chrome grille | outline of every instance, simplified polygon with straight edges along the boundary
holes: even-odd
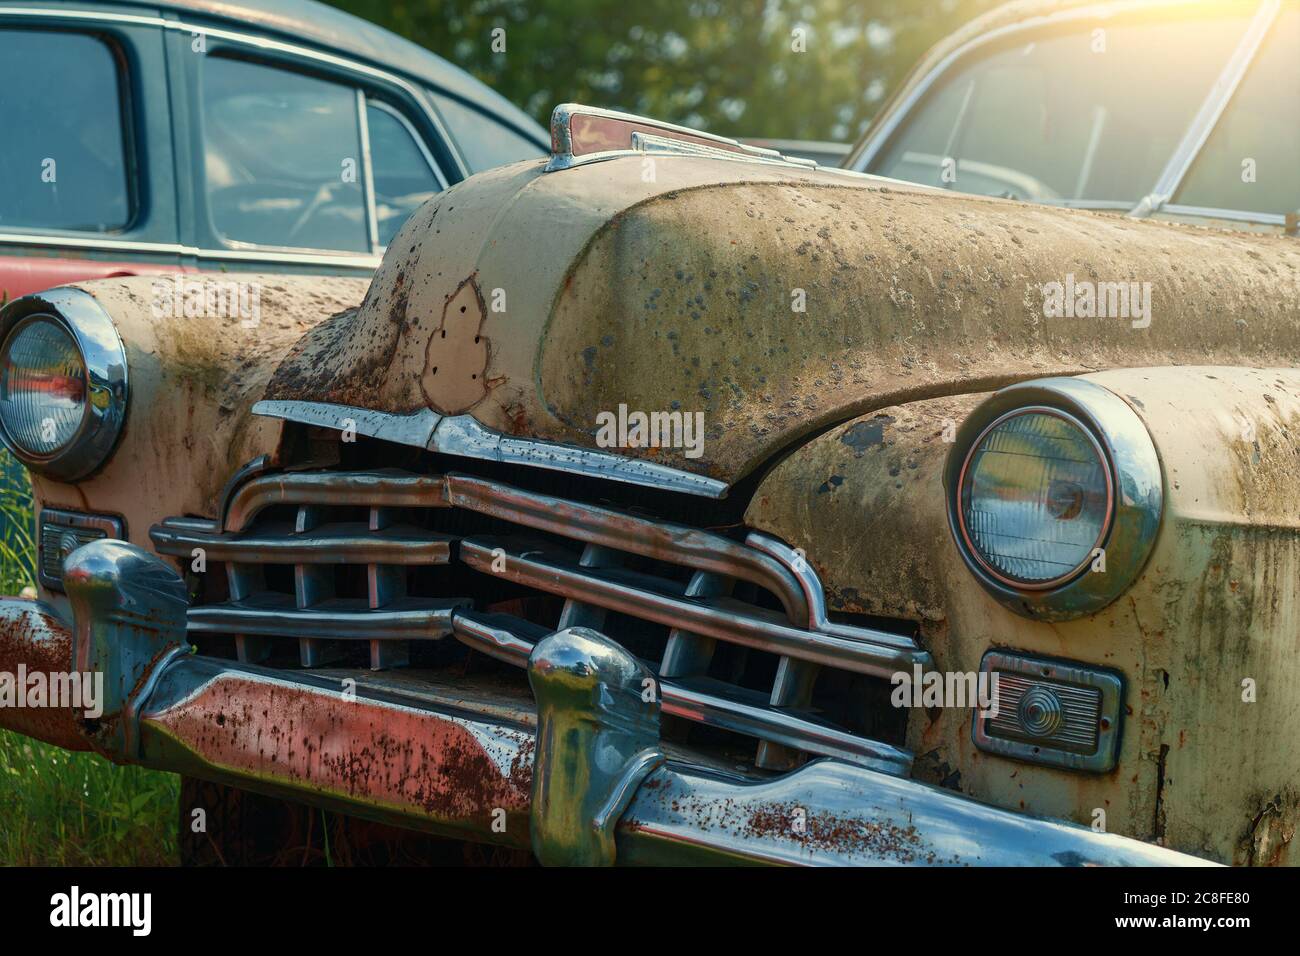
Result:
[[[342,641],[368,641],[372,669],[405,665],[411,642],[455,639],[496,659],[522,667],[535,643],[556,628],[589,625],[621,640],[625,623],[658,636],[648,664],[658,674],[663,713],[757,739],[756,766],[775,769],[791,766],[807,755],[834,756],[893,773],[907,773],[912,755],[897,747],[822,721],[808,709],[820,667],[883,678],[930,660],[909,636],[829,620],[820,583],[807,563],[780,541],[755,532],[740,541],[714,532],[512,487],[500,482],[462,474],[424,475],[388,470],[279,473],[254,476],[230,491],[221,521],[170,518],[150,531],[158,553],[224,565],[230,598],[190,609],[190,633],[232,635],[241,660],[265,660],[274,640],[297,639],[302,666],[321,666],[334,658]],[[709,675],[715,653],[725,644],[775,656],[775,677],[769,690],[757,691]],[[491,577],[521,593],[563,602],[557,621],[534,621],[509,602],[487,600]],[[334,583],[340,568],[365,569],[365,593],[340,594]],[[409,586],[415,568],[445,573],[435,588]],[[768,607],[737,594],[766,594]],[[267,584],[272,574],[282,575],[279,591]]]

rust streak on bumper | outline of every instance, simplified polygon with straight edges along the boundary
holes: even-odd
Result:
[[[252,669],[217,667],[213,661],[182,659],[168,670],[140,722],[144,762],[175,767],[178,760],[197,763],[209,773],[261,781],[309,795],[335,799],[380,815],[398,814],[411,824],[442,832],[461,832],[491,838],[495,814],[506,825],[497,842],[528,847],[527,817],[531,802],[533,733],[525,729],[492,724],[472,717],[343,694],[343,687],[281,679]]]
[[[29,674],[64,674],[72,669],[72,637],[70,629],[47,605],[31,600],[0,598],[0,674],[11,675],[16,680],[21,666]],[[0,706],[0,726],[69,750],[84,751],[92,749],[82,732],[75,712],[69,708]]]

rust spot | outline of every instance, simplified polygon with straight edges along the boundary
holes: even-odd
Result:
[[[188,743],[211,765],[254,777],[272,778],[314,793],[342,796],[373,807],[419,813],[440,826],[488,832],[496,810],[505,810],[509,823],[500,840],[527,847],[527,818],[531,795],[533,739],[530,733],[503,728],[491,729],[428,712],[392,708],[361,698],[348,700],[320,689],[260,681],[240,675],[224,675],[205,687],[200,693],[165,712],[147,715],[145,721]]]
[[[60,674],[69,672],[72,666],[72,638],[70,632],[61,621],[36,602],[16,599],[0,600],[0,673],[17,675],[20,663],[28,673]],[[81,732],[76,714],[70,709],[51,707],[30,708],[0,707],[0,726],[70,750],[91,750],[89,742]]]

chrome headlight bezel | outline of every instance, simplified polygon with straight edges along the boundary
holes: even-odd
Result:
[[[948,521],[956,547],[968,568],[992,596],[1019,615],[1058,622],[1093,614],[1110,604],[1130,587],[1150,556],[1163,512],[1163,477],[1159,457],[1146,426],[1126,401],[1104,387],[1087,379],[1058,377],[1016,384],[998,391],[969,415],[958,431],[944,471]],[[1015,581],[990,566],[971,543],[962,518],[963,483],[974,450],[993,427],[1012,416],[1032,412],[1057,415],[1077,427],[1093,441],[1108,477],[1108,518],[1095,546],[1104,552],[1104,570],[1094,570],[1090,560],[1054,580],[1028,583]]]
[[[84,415],[75,433],[63,446],[45,456],[33,453],[11,438],[0,419],[0,440],[20,462],[33,471],[59,481],[77,481],[90,475],[108,460],[123,430],[128,402],[128,368],[126,350],[114,323],[94,297],[78,288],[62,287],[17,299],[0,311],[0,376],[5,368],[7,351],[17,329],[31,321],[43,320],[57,325],[70,336],[84,363],[86,378],[86,398]]]

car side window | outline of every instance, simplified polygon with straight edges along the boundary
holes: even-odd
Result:
[[[537,144],[476,110],[451,97],[434,92],[433,97],[471,171],[475,173],[498,166],[528,159],[535,159],[546,155],[546,151]]]
[[[202,112],[206,195],[213,226],[226,240],[257,245],[369,252],[370,245],[363,181],[361,132],[356,93],[350,86],[235,58],[211,56],[204,63],[202,82]]]
[[[1244,32],[1247,20],[1238,16],[1206,16],[1167,22],[1138,21],[1060,34],[1041,34],[1006,44],[946,72],[870,164],[868,172],[964,192],[1046,202],[1062,201],[1134,203],[1148,193]]]
[[[1290,9],[1281,14],[1219,121],[1172,200],[1177,205],[1261,213],[1283,214],[1300,210],[1300,121],[1300,9]]]
[[[0,130],[5,142],[0,151],[0,229],[9,226],[48,228],[103,233],[127,227],[132,216],[121,90],[122,79],[115,50],[98,38],[70,32],[0,29]]]
[[[386,246],[413,211],[441,189],[433,161],[418,135],[400,112],[382,101],[367,100],[367,119],[379,245]]]

